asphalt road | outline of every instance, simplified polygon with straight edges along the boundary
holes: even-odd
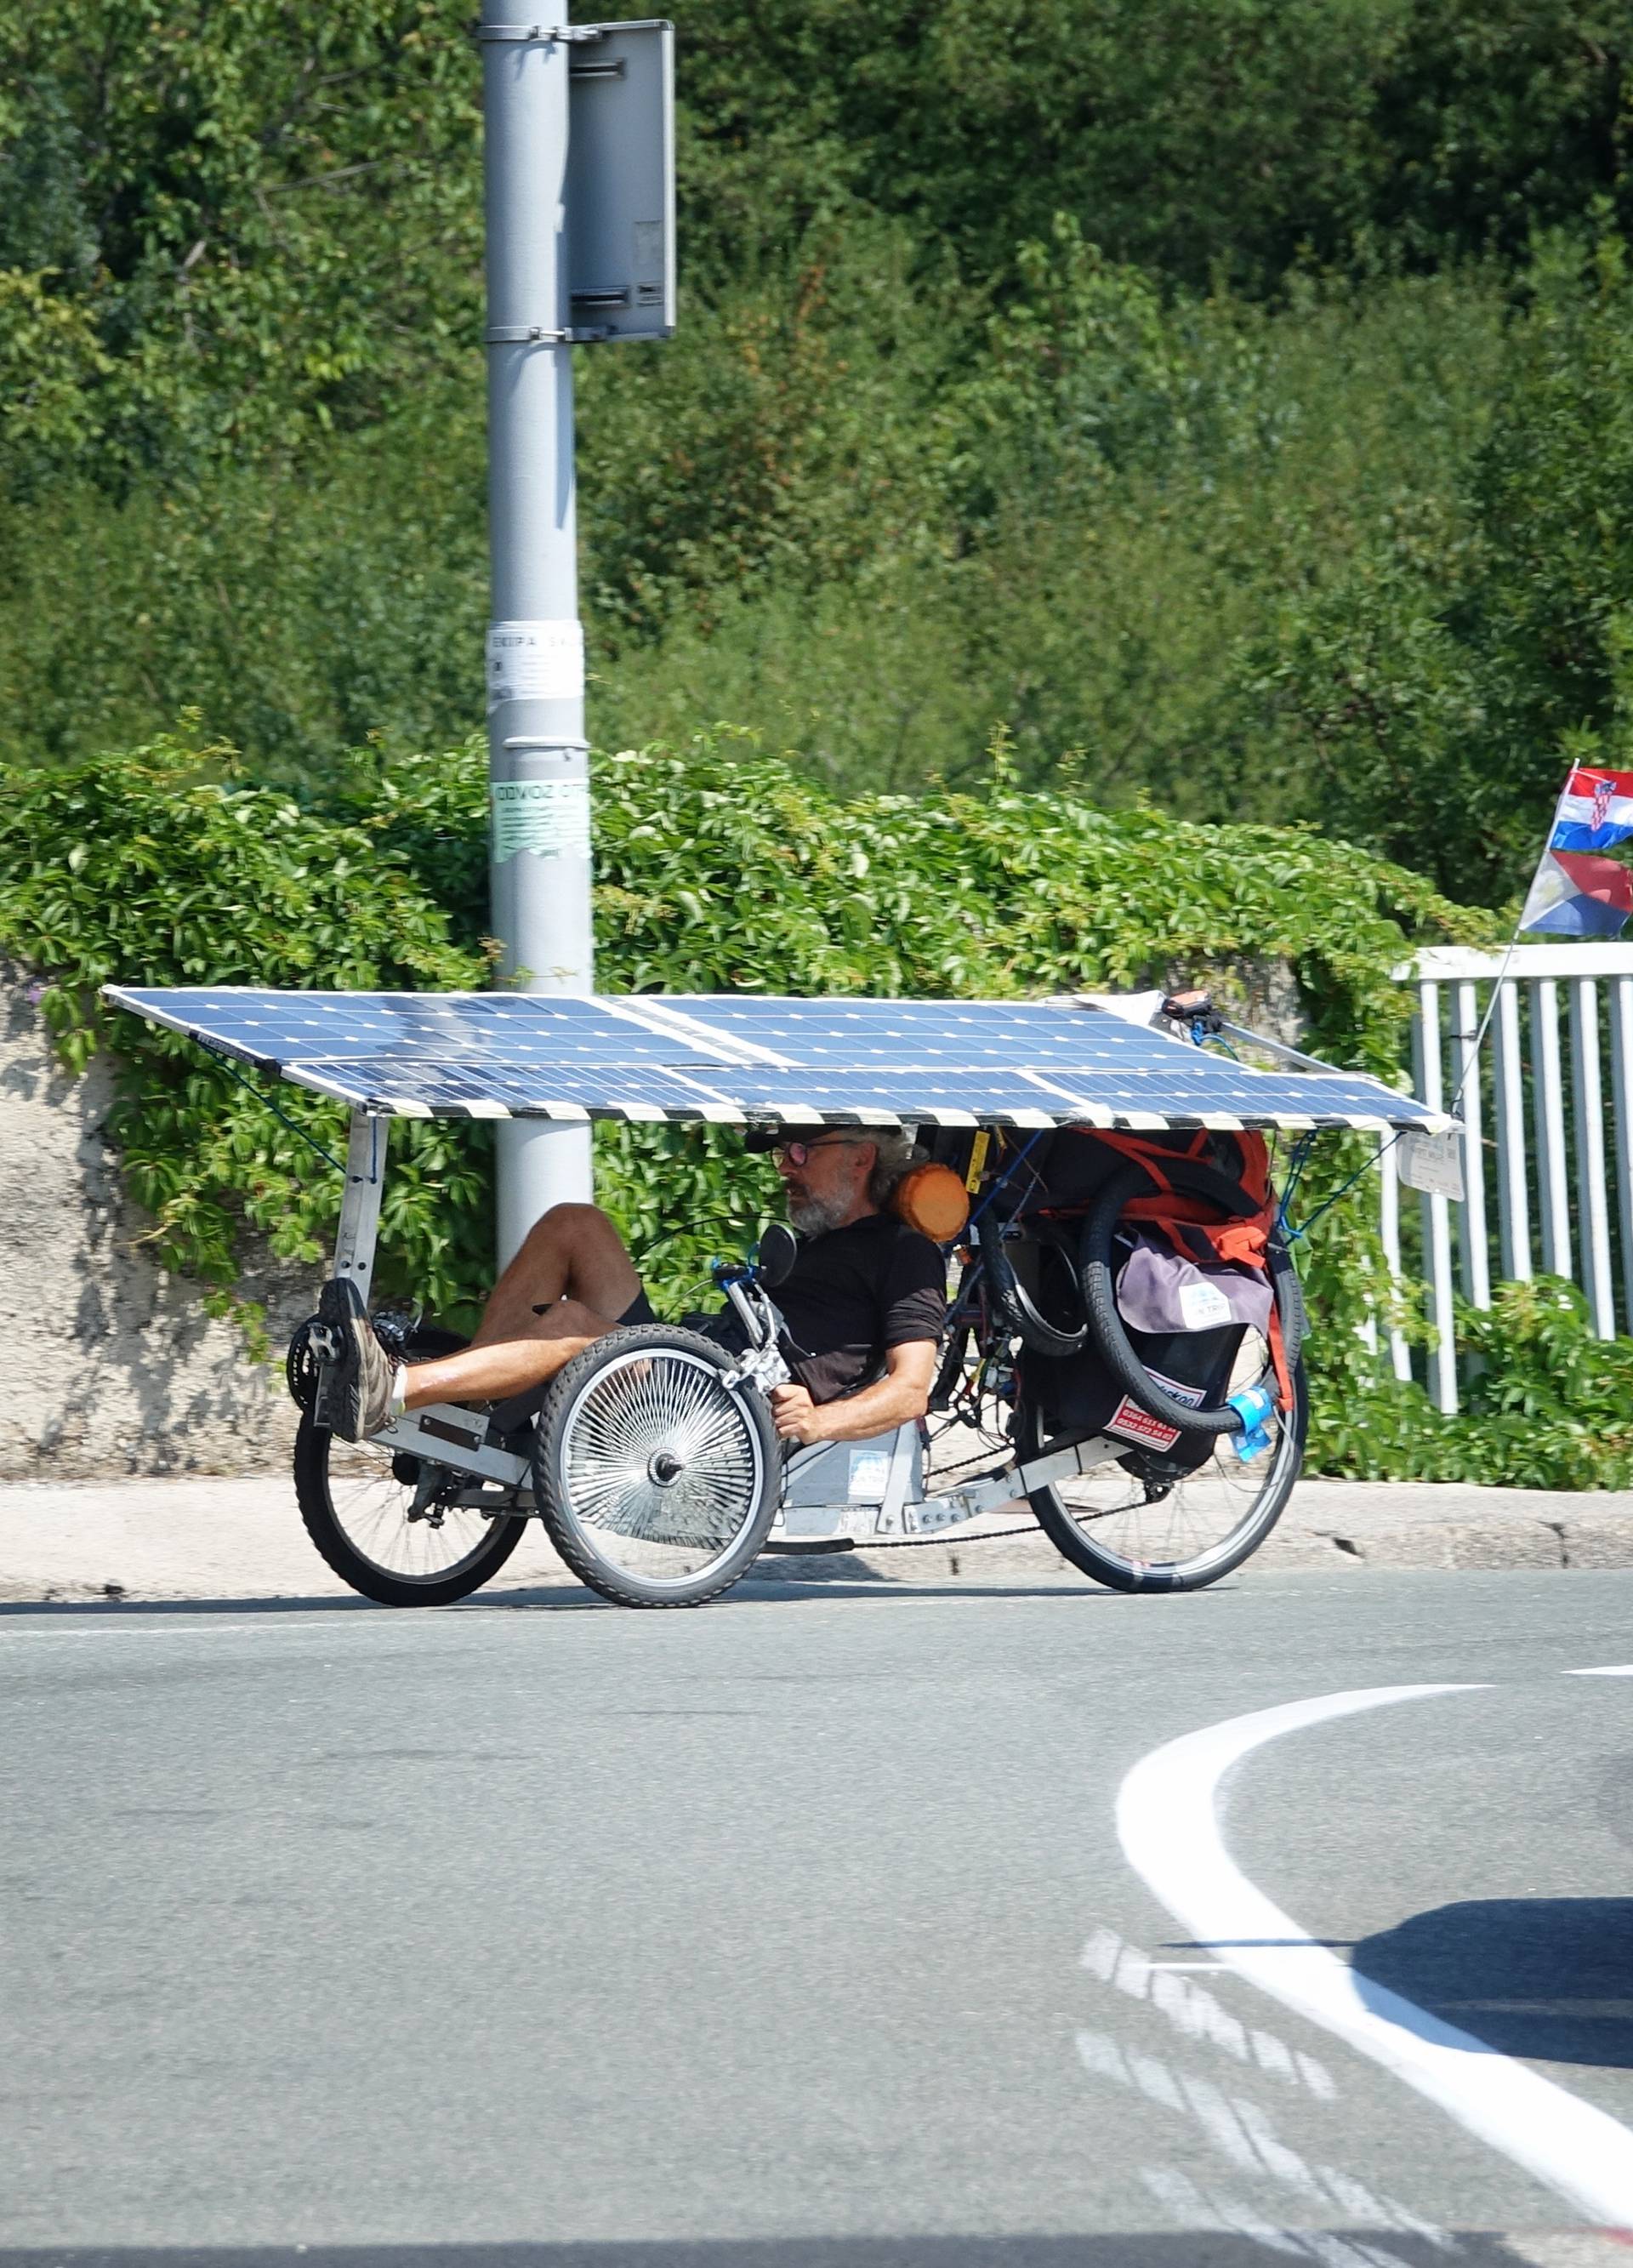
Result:
[[[1632,1679],[1566,1674],[1633,1662],[1633,1572],[1254,1575],[1189,1599],[1130,1601],[1085,1587],[748,1587],[698,1615],[627,1615],[566,1590],[519,1609],[10,1610],[0,1611],[4,1854],[0,1862],[0,2261],[135,2261],[412,2262],[425,2268],[1035,2268],[1516,2261],[1572,2268],[1627,2254],[1591,2233],[1633,2189]],[[1367,1696],[1350,1714],[1247,1730],[1216,1808],[1192,1734],[1342,1690]],[[1370,2008],[1409,2011],[1429,2044],[1357,2040],[1310,2004],[1352,1962]],[[1428,2080],[1390,2058],[1434,2056],[1437,2022],[1479,2037]],[[1241,1899],[1259,1896],[1288,1920],[1262,1930]]]

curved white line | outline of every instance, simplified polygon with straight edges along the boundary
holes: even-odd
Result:
[[[1284,1734],[1385,1704],[1480,1689],[1460,1685],[1409,1685],[1335,1693],[1242,1716],[1175,1740],[1144,1757],[1124,1779],[1117,1801],[1117,1829],[1129,1861],[1166,1909],[1234,1971],[1366,2054],[1541,2180],[1600,2226],[1633,2229],[1633,2131],[1567,2091],[1347,1967],[1272,1904],[1235,1867],[1223,1845],[1215,1800],[1224,1774],[1263,1743]]]

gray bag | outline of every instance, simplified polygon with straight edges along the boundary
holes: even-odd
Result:
[[[1223,1262],[1200,1265],[1160,1238],[1141,1232],[1133,1236],[1129,1253],[1116,1278],[1115,1293],[1119,1312],[1128,1328],[1151,1335],[1199,1332],[1233,1323],[1247,1326],[1268,1336],[1274,1297],[1269,1273],[1246,1264]]]

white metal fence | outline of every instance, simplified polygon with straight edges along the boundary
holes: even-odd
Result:
[[[1431,948],[1394,974],[1417,991],[1413,1035],[1416,1092],[1428,1103],[1455,1109],[1463,1121],[1464,1200],[1410,1195],[1422,1209],[1421,1269],[1438,1343],[1428,1354],[1427,1386],[1441,1409],[1458,1407],[1458,1365],[1453,1323],[1454,1287],[1475,1308],[1490,1307],[1493,1280],[1528,1278],[1539,1271],[1569,1278],[1581,1285],[1599,1336],[1633,1330],[1633,943],[1519,946],[1507,956],[1455,948]],[[1402,1270],[1401,1190],[1393,1152],[1381,1158],[1381,1221],[1386,1259],[1398,1278]],[[1390,1332],[1388,1359],[1397,1378],[1412,1376],[1410,1349],[1398,1330]],[[1476,1055],[1475,1045],[1495,984],[1498,992]]]

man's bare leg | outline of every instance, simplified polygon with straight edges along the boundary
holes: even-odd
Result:
[[[563,1204],[541,1217],[495,1287],[470,1348],[454,1355],[411,1365],[403,1381],[406,1410],[440,1402],[501,1401],[546,1382],[584,1348],[613,1329],[643,1287],[612,1221],[593,1205]]]
[[[516,1337],[477,1343],[458,1353],[410,1365],[401,1378],[405,1409],[412,1410],[435,1403],[505,1400],[553,1378],[577,1354],[615,1327],[615,1319],[605,1317],[574,1300],[558,1300],[542,1317],[528,1314],[529,1331]]]
[[[611,1219],[596,1206],[574,1204],[554,1206],[536,1222],[491,1293],[472,1346],[539,1336],[537,1309],[570,1299],[592,1310],[610,1328],[642,1290],[640,1279]]]

